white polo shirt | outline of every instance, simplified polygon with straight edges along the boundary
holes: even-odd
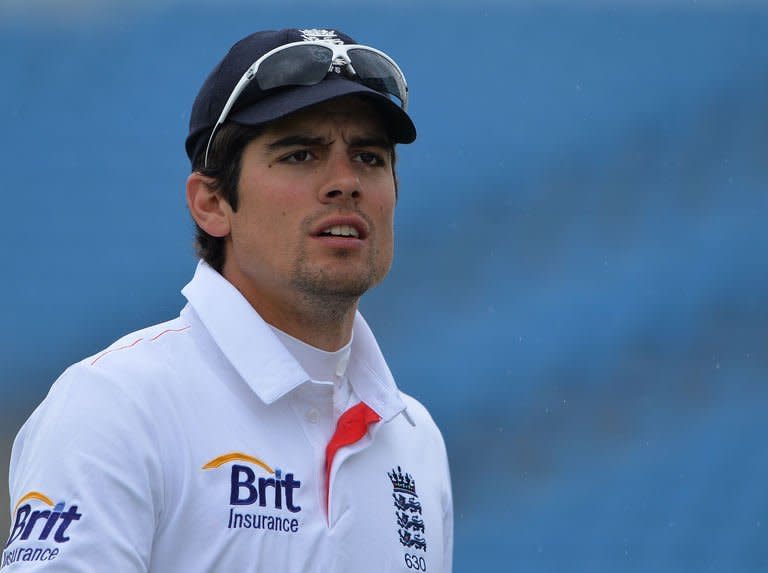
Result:
[[[13,448],[10,473],[11,533],[1,559],[2,571],[223,572],[301,572],[450,571],[452,547],[452,500],[447,458],[442,437],[423,405],[400,392],[362,315],[356,315],[345,377],[357,405],[342,416],[337,431],[334,426],[334,384],[314,383],[276,335],[232,285],[202,262],[192,280],[182,291],[189,301],[177,319],[125,336],[104,351],[68,368],[19,432]],[[359,440],[338,449],[326,473],[326,450],[330,436],[351,435],[345,417],[362,408],[366,422]]]

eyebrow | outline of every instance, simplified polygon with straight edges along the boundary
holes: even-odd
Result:
[[[386,149],[391,149],[393,146],[390,140],[384,137],[378,136],[362,136],[360,137],[353,137],[349,143],[353,147],[374,147]]]
[[[275,150],[284,148],[297,146],[304,147],[314,147],[327,145],[329,141],[323,137],[314,137],[303,135],[290,135],[276,140],[268,144],[267,147],[271,150]]]
[[[315,137],[297,134],[293,134],[278,139],[267,144],[268,150],[277,150],[290,147],[317,147],[326,146],[333,142],[323,137]],[[364,136],[354,137],[348,142],[351,147],[375,147],[385,149],[390,149],[393,147],[391,142],[385,137],[377,136]]]

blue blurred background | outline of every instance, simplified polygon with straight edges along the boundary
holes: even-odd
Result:
[[[362,304],[401,386],[427,404],[444,431],[453,468],[456,514],[456,571],[718,572],[768,571],[768,384],[768,228],[768,6],[722,0],[629,2],[475,0],[446,2],[240,1],[0,0],[0,196],[5,203],[0,235],[5,251],[0,294],[0,464],[6,466],[14,433],[64,368],[131,330],[175,316],[184,302],[179,292],[194,270],[191,227],[182,196],[188,166],[182,146],[192,100],[206,74],[235,40],[257,29],[277,27],[336,27],[393,55],[407,73],[419,140],[401,150],[396,263],[388,280]],[[7,493],[0,502],[0,528],[8,530]]]

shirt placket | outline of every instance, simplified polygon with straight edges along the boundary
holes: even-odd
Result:
[[[381,417],[364,402],[360,402],[342,414],[338,421],[336,429],[326,448],[325,459],[326,506],[328,526],[333,527],[337,517],[334,513],[333,499],[334,483],[345,461],[369,447],[379,426]]]
[[[333,432],[332,391],[332,386],[308,381],[294,391],[290,404],[313,453],[313,465],[316,478],[312,480],[315,485],[313,489],[319,511],[325,514],[325,483],[323,477],[324,473],[325,448]]]

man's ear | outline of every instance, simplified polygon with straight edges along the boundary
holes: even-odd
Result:
[[[213,237],[227,237],[230,233],[230,218],[232,211],[228,203],[215,189],[213,185],[214,180],[197,172],[192,172],[186,181],[186,197],[189,210],[193,218],[201,229]]]

